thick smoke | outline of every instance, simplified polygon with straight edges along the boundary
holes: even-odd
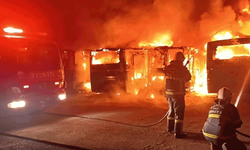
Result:
[[[234,3],[234,6],[228,5],[232,2],[223,0],[207,0],[200,2],[200,0],[188,0],[190,1],[182,0],[149,0],[145,1],[141,0],[133,1],[126,0],[116,1],[108,0],[110,1],[100,2],[93,11],[88,11],[90,9],[82,8],[83,15],[78,15],[76,19],[79,32],[82,36],[82,37],[78,44],[80,48],[119,47],[138,47],[139,42],[152,42],[160,38],[164,35],[167,35],[173,40],[174,46],[193,46],[201,48],[206,42],[210,41],[213,35],[224,30],[232,30],[239,31],[236,12],[248,3],[244,0]]]
[[[210,10],[209,11],[204,13],[201,15],[200,28],[200,35],[204,41],[202,42],[207,42],[217,33],[223,31],[230,31],[234,28],[237,28],[238,25],[236,21],[236,15],[234,11],[231,6],[225,6],[224,8],[222,1],[220,0],[211,0],[210,6]]]
[[[177,34],[182,34],[181,31],[186,30],[188,25],[189,27],[191,23],[189,20],[190,14],[193,9],[192,1],[184,1],[159,0],[155,0],[154,2],[147,5],[142,5],[130,7],[130,9],[126,9],[124,15],[120,15],[113,18],[105,23],[105,32],[108,40],[104,42],[104,46],[116,46],[114,47],[120,46],[127,47],[129,46],[134,47],[138,47],[138,44],[143,41],[146,42],[151,42],[158,39],[163,35],[167,35],[171,38],[175,38]]]
[[[10,2],[1,2],[2,22],[4,25],[11,20],[15,24],[20,23],[22,27],[41,29],[49,30],[47,32],[54,34],[57,39],[60,40],[65,48],[71,48],[77,50],[81,48],[118,47],[137,47],[140,42],[150,43],[161,38],[161,36],[166,35],[173,40],[174,46],[184,45],[189,46],[203,46],[207,41],[211,40],[211,36],[220,31],[229,29],[250,35],[248,28],[249,21],[240,27],[244,29],[239,29],[238,20],[246,21],[250,19],[248,13],[242,14],[241,10],[245,9],[250,2],[247,0],[160,0],[105,0],[75,1],[47,0],[41,1],[37,0],[36,3],[31,3],[26,0],[20,2],[17,0],[10,0]],[[54,26],[54,29],[47,27]]]

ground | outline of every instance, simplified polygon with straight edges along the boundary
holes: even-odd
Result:
[[[206,120],[209,108],[214,104],[215,95],[211,95],[201,96],[190,93],[186,95],[186,107],[184,125],[184,131],[188,133],[187,139],[175,139],[172,134],[166,133],[166,118],[161,123],[156,124],[168,112],[168,104],[164,97],[157,97],[154,99],[146,99],[123,94],[113,97],[103,94],[79,94],[69,97],[67,101],[55,108],[46,109],[43,113],[38,113],[30,115],[25,115],[10,117],[0,117],[0,149],[13,149],[17,150],[36,149],[70,149],[121,150],[202,150],[209,150],[209,145],[201,133],[202,126]],[[242,119],[245,124],[238,130],[249,135],[250,135],[250,120],[249,115],[250,101],[247,95],[242,95],[238,107]],[[250,149],[250,139],[238,135],[239,139],[242,140]],[[238,94],[234,94],[232,103],[234,103]]]

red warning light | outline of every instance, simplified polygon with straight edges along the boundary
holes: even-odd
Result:
[[[23,33],[23,30],[21,29],[19,29],[11,27],[8,27],[3,29],[4,31],[4,32],[12,34],[10,33]]]

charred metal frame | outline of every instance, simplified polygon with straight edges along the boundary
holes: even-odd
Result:
[[[216,48],[219,46],[226,46],[244,44],[250,44],[250,38],[238,38],[236,39],[223,40],[208,42],[207,47],[207,76],[208,92],[211,93],[215,93],[223,86],[228,86],[232,91],[233,92],[239,92],[239,90],[244,80],[247,69],[250,69],[250,64],[245,64],[250,62],[250,58],[247,58],[248,61],[243,62],[239,65],[245,69],[240,69],[239,67],[235,67],[232,63],[234,61],[224,60],[214,60],[213,57],[216,53]],[[232,70],[230,72],[226,71],[225,67],[229,68]],[[223,78],[223,80],[217,81],[219,77]],[[214,75],[217,71],[217,75],[220,71],[220,74],[216,76]],[[237,81],[235,82],[231,81],[233,80]],[[227,81],[226,77],[227,78],[229,79]],[[219,70],[217,69],[220,68]]]
[[[158,46],[160,47],[142,48],[105,48],[93,50],[89,51],[89,53],[94,52],[102,52],[103,50],[114,51],[118,51],[119,49],[119,56],[120,62],[117,64],[112,64],[104,65],[106,64],[97,65],[93,65],[92,62],[93,57],[94,56],[90,55],[90,72],[92,92],[101,92],[103,91],[96,87],[99,86],[104,86],[104,82],[99,82],[98,80],[103,77],[96,78],[97,73],[100,77],[101,76],[105,74],[105,69],[107,74],[108,72],[108,77],[110,77],[111,76],[115,78],[108,78],[106,77],[103,79],[108,80],[118,80],[119,83],[122,89],[126,92],[128,92],[126,86],[128,78],[128,73],[129,71],[126,64],[125,51],[131,50],[135,52],[143,52],[147,51],[147,55],[148,59],[146,76],[147,76],[146,84],[151,83],[150,79],[156,74],[154,73],[160,74],[165,77],[164,71],[165,73],[165,66],[168,65],[168,60],[169,50],[180,50],[184,53],[188,55],[188,59],[190,59],[191,55],[193,55],[192,51],[187,48],[189,47],[178,47]],[[154,71],[149,69],[150,65],[149,67],[150,53],[152,51],[159,51],[164,57],[163,68],[155,68],[156,70]],[[113,67],[113,69],[115,69],[113,73],[110,72],[112,72],[109,67]],[[191,66],[190,64],[189,69],[193,69],[195,67]],[[104,71],[101,74],[100,70]],[[195,63],[191,62],[192,65]]]

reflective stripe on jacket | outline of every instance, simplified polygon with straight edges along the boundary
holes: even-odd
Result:
[[[235,132],[236,128],[240,127],[242,123],[237,109],[234,105],[229,103],[230,104],[225,105],[225,106],[217,104],[211,107],[209,113],[207,120],[204,125],[203,130],[203,135],[206,137],[214,139],[222,139],[224,140],[229,139],[236,136]]]
[[[180,62],[172,61],[166,68],[166,73],[165,71],[166,79],[166,96],[183,95],[185,95],[186,91],[185,87],[185,83],[191,80],[191,75],[187,68]]]

